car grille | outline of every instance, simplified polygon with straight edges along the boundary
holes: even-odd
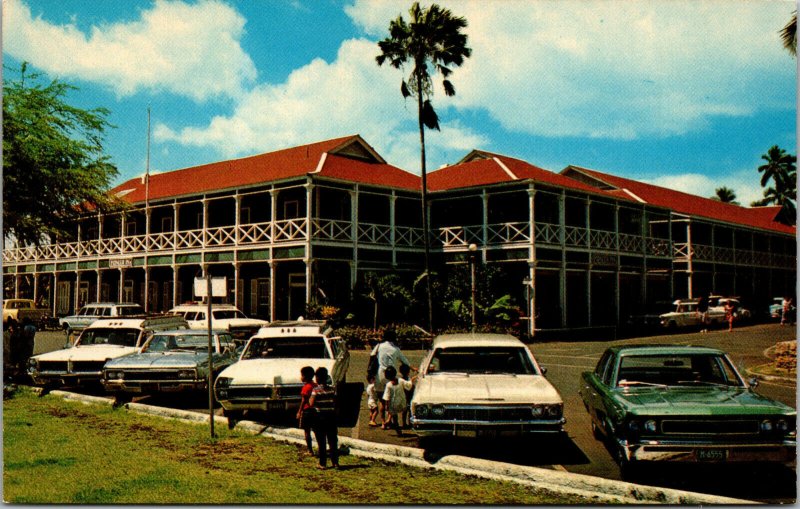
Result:
[[[60,361],[56,362],[52,361],[45,361],[39,363],[39,372],[67,372],[67,361]]]
[[[280,386],[275,388],[271,387],[242,387],[230,386],[221,390],[227,391],[227,399],[232,400],[275,399],[285,400],[286,399],[299,399],[302,386],[298,385]]]
[[[124,379],[131,381],[161,381],[163,380],[168,381],[179,380],[178,371],[174,370],[161,370],[157,371],[124,371]],[[180,380],[186,380],[185,378]]]
[[[662,421],[661,429],[664,434],[671,435],[700,435],[704,434],[711,435],[744,435],[757,434],[759,431],[759,421],[754,419],[746,420],[734,420],[727,419],[723,420],[666,420]]]
[[[65,373],[97,373],[101,372],[106,360],[102,361],[78,361],[69,363],[66,361],[45,361],[39,363],[39,371],[42,372]]]
[[[487,407],[470,407],[460,406],[458,407],[445,407],[444,415],[441,419],[447,420],[484,421],[527,421],[532,418],[531,407],[499,407],[495,408]]]

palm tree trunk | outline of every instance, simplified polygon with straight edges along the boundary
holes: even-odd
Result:
[[[422,83],[421,76],[417,74],[418,123],[420,136],[421,152],[421,194],[422,220],[424,243],[424,266],[426,286],[428,323],[428,331],[433,333],[433,326],[432,303],[430,265],[429,259],[430,255],[430,234],[428,224],[427,193],[426,159],[425,148],[424,126],[422,118],[423,105],[422,92]]]

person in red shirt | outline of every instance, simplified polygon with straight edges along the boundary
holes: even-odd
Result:
[[[309,411],[310,407],[310,400],[313,389],[316,385],[313,380],[315,373],[314,367],[306,366],[301,369],[301,380],[304,384],[301,390],[300,397],[301,395],[300,407],[298,410],[297,417],[299,425],[304,431],[307,448],[310,456],[314,456],[312,444],[312,429],[314,425],[314,412]]]

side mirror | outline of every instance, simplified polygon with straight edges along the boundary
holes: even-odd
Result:
[[[547,368],[545,366],[541,366],[540,364],[540,368],[543,376],[546,376],[547,372]]]
[[[759,384],[759,382],[758,378],[754,376],[755,377],[751,377],[748,381],[748,383],[751,389],[752,389],[756,388]]]

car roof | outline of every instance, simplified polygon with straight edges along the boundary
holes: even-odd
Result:
[[[667,354],[682,355],[702,354],[723,355],[724,351],[714,348],[702,346],[664,344],[662,345],[637,345],[615,346],[609,348],[609,350],[621,356],[628,355],[663,355]]]
[[[472,346],[526,346],[519,339],[513,336],[505,334],[481,333],[458,333],[454,334],[446,334],[436,337],[433,341],[432,348],[442,348]]]
[[[207,310],[208,305],[204,303],[195,303],[191,304],[183,304],[173,307],[170,311],[179,310],[193,310],[198,309]],[[234,305],[228,304],[212,304],[212,310],[227,309],[238,309]]]
[[[204,329],[176,329],[170,330],[157,331],[157,335],[181,335],[183,336],[188,335],[207,336],[208,331]],[[230,334],[230,331],[226,329],[212,329],[212,333],[217,335],[222,334]]]
[[[141,307],[141,305],[137,303],[125,303],[103,302],[97,302],[95,303],[89,303],[84,305],[83,307],[98,306],[109,306],[126,307],[124,306],[130,307],[132,306]]]

